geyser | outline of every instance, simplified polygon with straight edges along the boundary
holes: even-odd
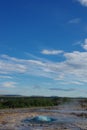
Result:
[[[30,119],[30,118],[25,119],[24,122],[30,123],[28,122],[35,123],[50,123],[54,121],[55,121],[57,120],[51,117],[45,116],[36,116]]]

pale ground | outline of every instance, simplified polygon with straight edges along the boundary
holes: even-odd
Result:
[[[72,103],[74,104],[71,103],[63,105],[61,105],[58,107],[51,108],[46,109],[40,108],[42,109],[37,108],[39,109],[12,109],[4,110],[0,110],[0,130],[87,130],[87,111],[83,110],[80,105],[76,102]],[[57,123],[41,125],[42,124],[30,124],[22,122],[22,120],[23,120],[30,117],[31,118],[39,115],[45,115],[50,116],[56,118],[58,118],[58,122]],[[83,112],[79,113],[77,112],[82,111],[86,112],[84,115]],[[40,110],[42,111],[39,111]],[[56,111],[53,111],[54,110]]]

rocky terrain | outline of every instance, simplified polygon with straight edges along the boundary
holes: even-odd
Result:
[[[42,108],[37,108],[27,109],[29,108],[21,109],[8,109],[0,110],[0,130],[87,130],[87,112],[86,108],[84,108],[77,102],[71,103],[73,102],[54,107]],[[25,119],[30,118],[30,119],[36,116],[38,116],[41,115],[56,118],[54,119],[58,119],[57,120],[56,122],[48,123],[36,123],[24,122]]]

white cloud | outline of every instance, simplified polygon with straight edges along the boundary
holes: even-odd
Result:
[[[80,2],[81,5],[86,6],[87,6],[87,0],[78,0],[76,1]]]
[[[82,41],[78,41],[72,44],[74,46],[81,45],[82,43]]]
[[[61,84],[65,85],[66,84],[67,85],[69,84],[72,85],[70,84],[75,85],[80,85],[80,86],[85,84],[81,81],[77,81],[73,80],[75,81],[69,81],[61,82]]]
[[[79,81],[73,81],[71,82],[70,83],[70,84],[81,85],[83,85],[83,83]]]
[[[65,62],[68,68],[68,72],[69,70],[68,74],[71,75],[75,76],[76,79],[82,81],[84,80],[82,79],[86,79],[87,73],[87,52],[83,52],[75,51],[71,53],[65,53],[66,61],[67,62]]]
[[[87,50],[87,37],[84,41],[84,43],[82,45],[83,49]]]
[[[74,52],[69,53],[71,52],[63,53],[63,55],[65,60],[60,62],[46,61],[42,60],[44,59],[36,60],[24,59],[20,59],[12,57],[5,55],[1,55],[0,62],[0,73],[4,72],[4,73],[8,74],[21,73],[29,75],[40,76],[50,78],[57,81],[58,80],[61,82],[66,82],[70,84],[70,83],[75,85],[85,85],[83,84],[87,83],[87,52],[73,51]]]
[[[69,22],[67,23],[72,24],[76,24],[80,23],[81,19],[80,18],[77,18],[69,20]]]
[[[41,53],[47,55],[57,55],[63,53],[63,51],[61,50],[42,50]]]
[[[0,61],[0,74],[7,74],[13,72],[18,72],[16,73],[20,72],[18,73],[24,73],[26,70],[26,66],[22,64],[19,63],[22,62],[20,63],[24,62],[20,59],[20,60],[16,58],[12,57],[10,57],[7,55],[1,55],[0,58],[1,58]]]
[[[4,82],[0,84],[2,87],[8,88],[12,88],[16,87],[16,84],[18,83],[14,82]]]
[[[0,78],[3,79],[12,79],[12,77],[10,76],[0,75]]]

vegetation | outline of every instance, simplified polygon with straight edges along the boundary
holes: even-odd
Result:
[[[0,99],[0,109],[5,108],[23,108],[36,107],[40,107],[45,106],[43,107],[50,106],[54,106],[58,105],[63,102],[63,103],[66,102],[67,102],[71,99],[66,98],[54,97],[26,97],[18,96],[20,97],[16,96],[18,97],[14,96],[15,97],[9,96],[1,96]]]

